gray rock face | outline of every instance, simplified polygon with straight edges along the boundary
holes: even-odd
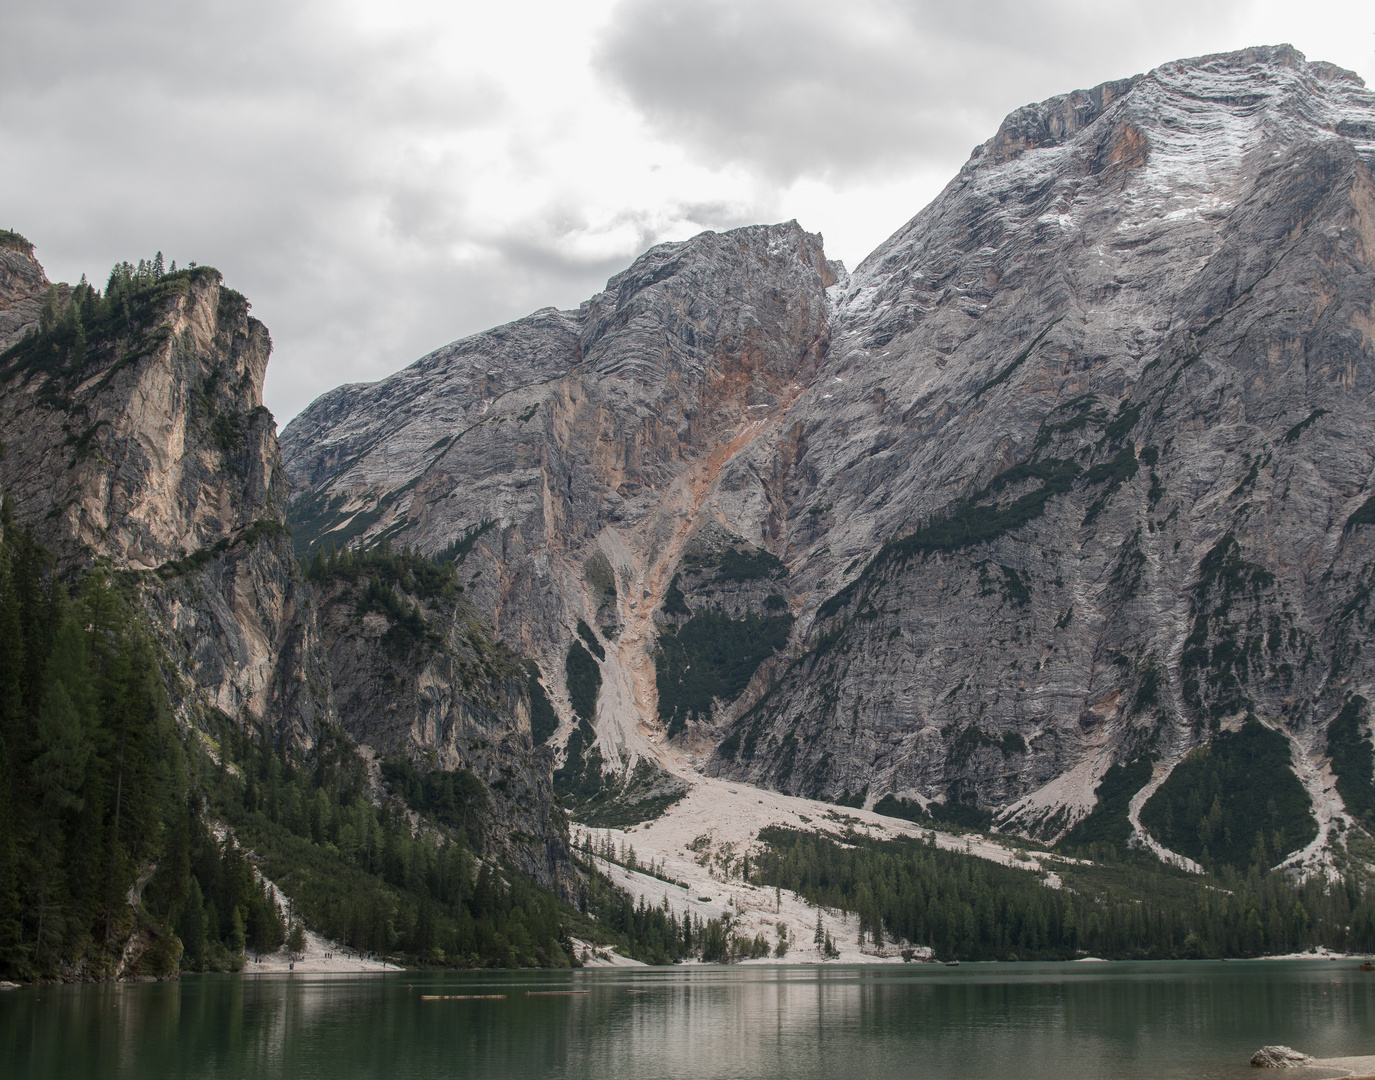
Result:
[[[1091,782],[1111,763],[1147,749],[1169,761],[1216,726],[1252,711],[1286,727],[1302,752],[1321,758],[1325,722],[1369,675],[1334,659],[1367,632],[1355,607],[1370,566],[1369,538],[1348,524],[1369,493],[1372,459],[1352,435],[1367,424],[1371,369],[1371,178],[1375,101],[1352,76],[1278,48],[1169,65],[1141,78],[1019,110],[934,203],[860,265],[839,308],[820,382],[793,407],[811,415],[796,473],[821,478],[803,498],[835,515],[825,559],[809,546],[799,576],[817,574],[817,614],[797,663],[738,729],[738,750],[718,755],[719,768],[810,793],[909,791],[975,801],[1053,836],[1091,799]]]
[[[0,351],[6,349],[21,337],[28,328],[36,326],[40,315],[42,299],[48,284],[42,269],[34,258],[32,245],[11,233],[0,238]]]
[[[642,709],[653,715],[653,617],[669,587],[681,552],[700,523],[715,519],[719,471],[745,443],[777,432],[778,416],[812,378],[825,346],[829,311],[825,292],[836,272],[823,257],[819,239],[790,224],[702,236],[649,252],[576,313],[545,312],[440,351],[376,386],[341,388],[312,405],[282,433],[283,454],[298,488],[289,518],[298,540],[340,544],[360,536],[386,538],[432,555],[459,546],[468,593],[494,618],[498,631],[520,654],[538,660],[565,722],[572,720],[561,668],[578,619],[599,627],[611,646],[602,693],[611,722],[599,732],[603,760],[621,764],[645,751]]]
[[[312,745],[318,724],[330,716],[327,674],[321,672],[312,594],[300,584],[282,522],[287,492],[271,418],[260,397],[271,341],[240,295],[222,286],[218,272],[205,268],[174,278],[143,324],[106,342],[92,342],[87,354],[48,368],[20,355],[0,370],[0,424],[5,444],[0,479],[20,521],[30,527],[68,569],[78,569],[98,559],[117,569],[134,571],[152,625],[177,671],[168,681],[185,722],[195,723],[202,710],[275,726],[304,746]],[[30,252],[2,252],[12,270],[3,312],[17,328],[11,343],[36,322],[49,283]],[[60,286],[57,295],[66,304],[71,291]]]
[[[666,734],[653,658],[708,611],[744,623],[772,594],[796,620],[789,645],[744,673],[744,687],[718,697],[675,735],[711,769],[827,799],[863,793],[957,799],[997,811],[1005,825],[1057,837],[1093,804],[1094,785],[1111,764],[1151,752],[1160,777],[1188,748],[1251,712],[1289,736],[1301,776],[1323,813],[1341,810],[1323,775],[1327,724],[1349,697],[1372,686],[1367,649],[1375,465],[1369,393],[1375,380],[1375,98],[1353,74],[1309,61],[1286,46],[1166,64],[1146,74],[1013,112],[940,196],[847,276],[794,224],[706,235],[650,251],[578,312],[540,314],[430,356],[374,387],[347,387],[324,396],[283,434],[298,538],[389,537],[435,554],[464,542],[472,594],[521,654],[538,658],[569,730],[568,700],[558,675],[578,618],[598,627],[605,653],[598,744],[608,762],[649,753]],[[766,586],[717,585],[682,561],[705,537],[768,552],[786,571]],[[672,691],[739,685],[741,670]]]

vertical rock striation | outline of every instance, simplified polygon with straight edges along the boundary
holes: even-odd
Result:
[[[570,728],[572,712],[562,675],[564,660],[579,620],[596,627],[603,640],[603,722],[598,733],[603,760],[620,765],[654,753],[646,724],[655,699],[652,651],[659,628],[654,620],[686,543],[703,523],[735,520],[718,482],[725,465],[754,441],[775,438],[779,415],[812,378],[825,347],[829,311],[826,293],[837,272],[823,257],[820,240],[791,223],[702,236],[649,251],[577,312],[546,311],[439,351],[380,384],[340,388],[316,402],[283,430],[283,452],[299,488],[289,516],[299,543],[335,544],[376,537],[461,561],[467,593],[493,615],[499,634],[518,652],[539,662],[547,686]]]
[[[171,687],[185,719],[206,708],[255,724],[266,722],[306,748],[329,713],[328,676],[320,667],[313,599],[299,581],[282,518],[288,494],[271,416],[261,402],[261,387],[271,345],[266,328],[248,315],[248,301],[225,286],[210,267],[178,272],[128,290],[123,309],[78,332],[81,298],[65,287],[50,288],[30,250],[12,277],[25,285],[6,305],[11,317],[37,310],[38,318],[15,329],[1,374],[0,423],[6,445],[0,475],[19,520],[34,530],[70,571],[95,563],[130,573],[177,672]],[[22,339],[21,332],[46,320],[51,334]]]
[[[1053,837],[1092,804],[1093,783],[1111,763],[1147,753],[1167,767],[1189,746],[1252,712],[1285,730],[1311,767],[1325,754],[1324,726],[1368,675],[1337,660],[1348,635],[1365,636],[1362,596],[1371,556],[1356,513],[1369,494],[1372,460],[1353,433],[1367,425],[1373,300],[1370,167],[1375,149],[1375,100],[1354,76],[1279,47],[1190,61],[1014,112],[937,200],[859,266],[839,306],[821,379],[793,408],[806,433],[797,506],[826,507],[830,553],[820,558],[805,521],[791,529],[815,617],[788,675],[738,726],[716,761],[721,769],[812,794],[907,792],[976,803]]]

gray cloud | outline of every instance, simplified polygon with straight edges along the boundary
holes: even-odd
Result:
[[[10,0],[0,20],[0,137],[6,164],[0,175],[4,224],[28,235],[53,278],[75,279],[83,271],[99,284],[113,262],[164,252],[168,259],[216,264],[273,331],[276,348],[268,379],[268,401],[283,420],[337,382],[377,378],[444,342],[547,304],[573,305],[597,289],[626,259],[573,259],[559,249],[568,225],[540,218],[515,225],[490,222],[424,149],[467,128],[501,126],[505,104],[504,88],[439,60],[422,32],[362,34],[341,32],[331,5],[236,0],[232,5],[135,0],[114,4],[68,0]],[[658,238],[646,228],[644,246]]]
[[[783,182],[810,175],[838,178],[892,170],[967,152],[990,133],[1006,112],[1030,100],[1123,75],[1176,56],[1232,17],[1238,3],[1164,0],[1118,4],[1087,4],[1064,0],[1036,4],[1010,0],[965,5],[938,0],[857,0],[841,5],[822,0],[623,0],[607,30],[597,58],[601,70],[662,132],[719,162],[736,162],[764,170]]]

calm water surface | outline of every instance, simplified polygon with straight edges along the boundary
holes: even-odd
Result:
[[[346,978],[198,976],[174,984],[36,987],[0,993],[0,1076],[20,1078],[275,1078],[345,1080],[365,1077],[632,1080],[719,1078],[885,1080],[889,1078],[1248,1077],[1248,1055],[1265,1043],[1284,1043],[1320,1056],[1375,1053],[1375,975],[1361,973],[1354,961],[966,965],[958,966],[709,967],[572,972],[424,973]],[[422,1001],[421,994],[506,994],[506,999]],[[590,990],[577,996],[527,996],[527,990]]]

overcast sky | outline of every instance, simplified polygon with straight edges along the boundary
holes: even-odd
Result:
[[[281,423],[337,383],[378,379],[443,343],[548,305],[574,307],[648,246],[710,229],[796,218],[850,267],[922,207],[1013,107],[1189,56],[1284,41],[1375,80],[1375,3],[1191,0],[950,3],[946,0],[597,0],[494,4],[427,0],[4,0],[0,5],[0,225],[27,235],[53,280],[104,279],[114,261],[154,255],[215,265],[250,301],[275,338],[266,399]]]

